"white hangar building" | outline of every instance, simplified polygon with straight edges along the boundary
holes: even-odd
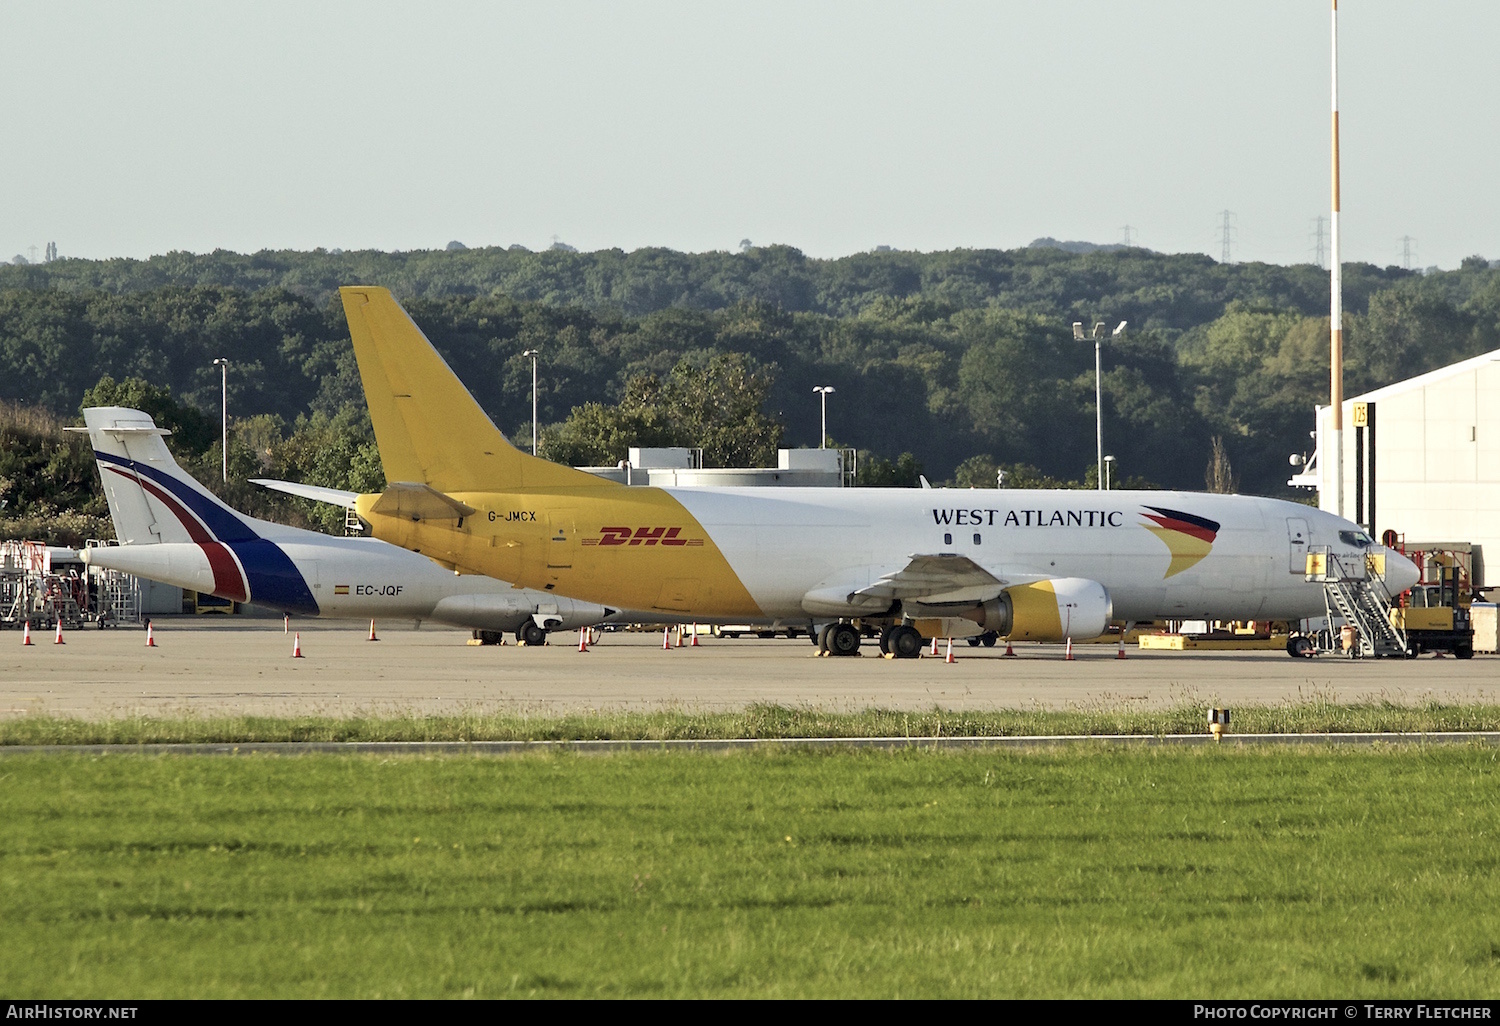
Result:
[[[1485,585],[1485,553],[1496,556],[1496,584],[1500,584],[1500,349],[1348,399],[1343,404],[1342,510],[1325,475],[1336,473],[1331,443],[1331,406],[1317,407],[1317,458],[1288,483],[1319,489],[1319,506],[1361,524],[1377,539],[1389,529],[1404,537],[1407,549],[1471,549],[1473,583]]]

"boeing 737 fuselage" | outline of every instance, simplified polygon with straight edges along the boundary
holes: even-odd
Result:
[[[1376,544],[1350,521],[1304,506],[1271,498],[1161,491],[676,488],[629,487],[523,454],[506,441],[399,306],[383,288],[345,288],[343,298],[387,478],[392,483],[383,494],[359,496],[355,506],[377,536],[456,568],[608,605],[707,618],[773,617],[827,624],[824,641],[836,653],[859,645],[853,621],[886,626],[884,643],[904,656],[926,636],[990,632],[1017,640],[1057,641],[1098,636],[1110,620],[1198,619],[1293,620],[1324,615],[1324,587],[1306,579],[1307,554],[1314,549],[1378,569],[1396,593],[1416,583],[1417,568],[1399,554]]]

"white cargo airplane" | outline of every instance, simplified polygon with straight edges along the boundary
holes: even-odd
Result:
[[[236,512],[204,488],[174,461],[150,415],[124,407],[86,408],[84,415],[120,545],[87,549],[81,556],[89,565],[112,569],[240,602],[252,602],[289,614],[336,618],[432,621],[496,634],[511,631],[529,644],[542,644],[549,629],[575,629],[604,621],[616,611],[595,604],[527,590],[483,576],[458,576],[425,557],[375,539],[335,537],[255,519]],[[341,504],[355,494],[289,485],[289,490]]]
[[[1318,510],[1278,499],[1166,491],[691,488],[629,487],[527,455],[509,444],[389,292],[372,286],[340,289],[389,487],[380,495],[360,495],[355,507],[377,537],[420,552],[461,573],[483,574],[611,606],[710,619],[777,618],[818,625],[821,648],[840,656],[857,652],[861,626],[880,626],[882,649],[902,658],[918,654],[924,637],[988,634],[1038,642],[1093,638],[1112,620],[1300,620],[1325,614],[1323,587],[1305,580],[1306,554],[1315,546],[1356,561],[1375,555],[1394,594],[1418,581],[1417,568],[1397,552],[1378,546],[1353,523]]]

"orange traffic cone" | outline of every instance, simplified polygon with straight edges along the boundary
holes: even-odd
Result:
[[[1075,659],[1073,652],[1073,646],[1071,636],[1069,636],[1066,640],[1064,661],[1071,661]]]
[[[375,621],[373,618],[370,622],[370,628],[367,640],[372,642],[381,640],[376,636]]]
[[[675,647],[679,648],[683,647],[683,627],[678,624],[676,631],[676,642]]]
[[[1123,660],[1127,658],[1125,650],[1124,634],[1122,630],[1119,640],[1119,645],[1116,657],[1117,660]]]
[[[588,631],[586,627],[580,628],[579,637],[579,641],[578,652],[589,652],[588,641]]]
[[[289,620],[289,614],[284,614],[284,633],[290,633]]]
[[[947,639],[947,646],[945,659],[945,663],[952,664],[956,661],[953,652],[953,640],[951,637]]]
[[[931,639],[930,656],[935,657],[938,655],[938,640],[936,636]]]
[[[670,629],[664,625],[663,636],[663,650],[671,650],[670,639]]]
[[[63,637],[62,626],[60,619],[56,625],[56,630],[54,642],[55,645],[61,645],[65,644]]]
[[[1003,655],[1006,657],[1016,657],[1011,641],[1007,639],[1006,649]]]
[[[692,626],[692,631],[690,645],[689,647],[700,647],[698,636],[698,626],[695,622]]]
[[[23,646],[30,647],[34,644],[31,638],[31,635],[29,621],[24,622],[23,635]]]
[[[304,658],[300,648],[300,632],[294,634],[294,643],[293,658]]]
[[[153,626],[150,620],[149,622],[148,620],[145,647],[157,647],[154,638]]]

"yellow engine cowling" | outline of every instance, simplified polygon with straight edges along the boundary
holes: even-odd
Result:
[[[1009,588],[998,598],[985,603],[966,616],[988,630],[1014,641],[1061,642],[1070,637],[1075,640],[1088,640],[1103,634],[1112,615],[1112,603],[1105,588],[1099,582],[1080,578],[1057,578]]]

